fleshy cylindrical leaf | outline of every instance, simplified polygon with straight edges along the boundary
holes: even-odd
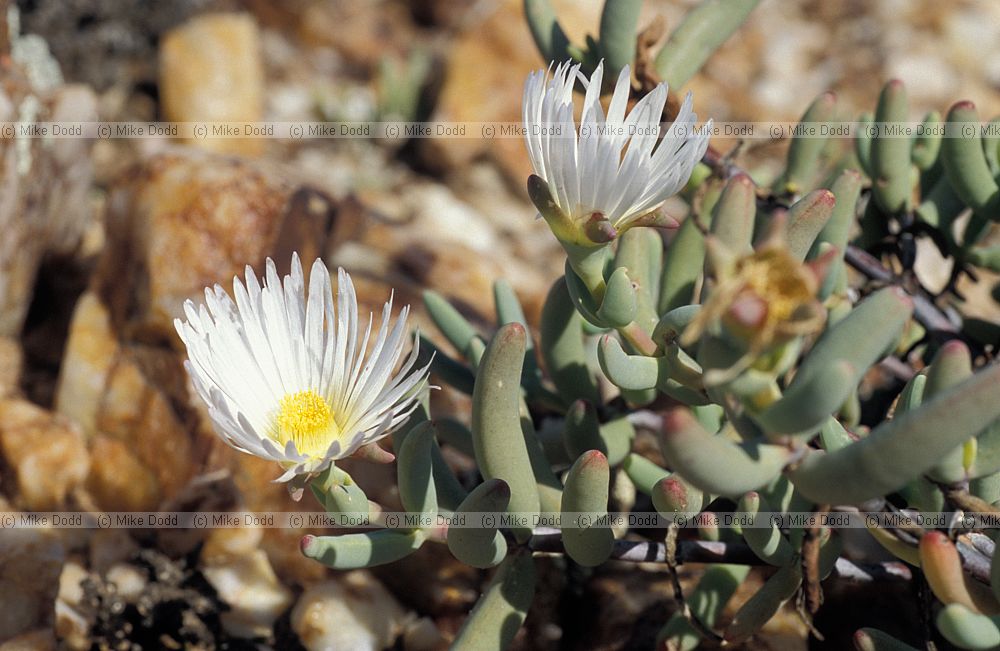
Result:
[[[591,450],[580,456],[568,472],[562,498],[562,514],[565,519],[581,514],[575,525],[561,529],[565,552],[576,562],[585,566],[597,566],[610,557],[614,541],[613,533],[609,527],[597,522],[607,516],[610,475],[607,459],[598,450]]]
[[[384,529],[370,532],[332,536],[317,537],[310,535],[304,536],[301,542],[302,553],[307,557],[318,561],[332,568],[342,570],[372,567],[397,561],[409,555],[418,549],[425,539],[425,533],[420,530],[405,531],[390,529]]]
[[[467,565],[479,568],[491,567],[497,564],[506,556],[508,547],[505,539],[496,527],[474,526],[449,528],[447,542],[449,549],[456,558]],[[498,479],[488,479],[471,491],[456,511],[456,518],[469,514],[503,513],[507,510],[510,498],[510,490],[506,483]],[[465,523],[470,525],[478,523]]]
[[[520,380],[527,336],[523,326],[513,323],[500,328],[487,347],[480,364],[473,395],[472,422],[473,441],[477,463],[484,479],[496,478],[504,480],[510,486],[511,496],[509,507],[512,512],[537,513],[539,509],[539,495],[521,425],[520,408]],[[524,540],[530,535],[530,529],[515,530],[515,535]]]
[[[452,651],[479,651],[483,649],[507,649],[523,623],[534,597],[536,582],[536,573],[534,561],[530,554],[517,554],[506,557],[458,633],[451,647]]]

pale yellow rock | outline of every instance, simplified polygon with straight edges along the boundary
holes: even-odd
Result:
[[[250,554],[259,547],[263,537],[263,530],[257,527],[243,527],[223,528],[213,529],[206,538],[201,551],[201,560],[207,565],[216,565],[223,564],[235,557]]]
[[[366,571],[353,571],[311,586],[303,593],[292,612],[291,624],[303,645],[310,651],[377,651],[391,646],[401,632],[407,618],[407,613],[391,594]]]
[[[89,628],[89,623],[79,610],[84,597],[82,581],[90,575],[85,568],[77,562],[69,561],[63,567],[59,580],[59,589],[55,606],[55,631],[64,645],[71,649],[82,651],[89,646],[88,632]]]
[[[55,403],[57,411],[78,423],[90,437],[97,432],[97,416],[109,373],[119,356],[120,351],[111,328],[109,314],[93,292],[85,292],[78,300],[71,323],[56,393]]]
[[[235,13],[201,14],[168,33],[162,40],[160,51],[159,89],[162,109],[166,120],[182,122],[253,122],[262,119],[264,74],[261,56],[259,29],[250,14]],[[251,139],[215,138],[209,137],[191,141],[198,146],[212,151],[232,153],[254,154],[260,151],[263,141]]]
[[[275,620],[292,604],[292,594],[277,578],[265,552],[258,549],[242,556],[229,558],[220,564],[203,567],[204,576],[217,592],[221,600],[231,608],[222,614],[223,625],[228,633],[241,637],[253,637],[270,635]]]
[[[138,476],[143,474],[135,488],[126,484],[101,459],[87,484],[93,491],[116,504],[134,504],[144,508],[156,508],[151,500],[177,493],[194,474],[191,436],[172,409],[164,393],[150,381],[118,342],[108,311],[96,293],[88,291],[79,299],[72,321],[56,394],[56,410],[80,425],[89,438],[105,435],[118,440],[122,446],[101,445],[117,458],[127,459],[126,466]],[[131,496],[120,495],[121,490],[136,493]]]
[[[26,401],[18,399],[0,400],[0,448],[7,463],[14,469],[20,498],[28,509],[38,511],[59,510],[65,506],[67,495],[84,481],[89,468],[89,455],[82,432],[67,420]]]
[[[129,601],[134,601],[141,595],[147,584],[147,578],[146,573],[135,566],[127,563],[118,563],[111,567],[108,571],[105,578],[116,586],[117,593],[123,598]]]

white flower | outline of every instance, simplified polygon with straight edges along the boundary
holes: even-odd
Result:
[[[535,174],[543,180],[553,202],[577,231],[597,214],[618,232],[659,208],[665,200],[683,188],[708,145],[708,125],[700,130],[694,128],[697,117],[691,110],[692,98],[689,92],[676,118],[657,146],[663,109],[667,99],[667,84],[660,84],[638,102],[626,117],[630,86],[629,66],[624,67],[619,75],[606,116],[600,103],[604,63],[599,64],[589,80],[580,71],[580,65],[559,64],[550,79],[550,69],[534,71],[526,81],[522,106],[522,115],[528,152]],[[580,124],[577,130],[574,118],[573,89],[578,78],[586,90]]]
[[[205,290],[205,305],[197,306],[189,300],[184,307],[187,321],[175,320],[175,326],[190,356],[185,365],[199,396],[205,401],[217,433],[235,449],[281,463],[287,470],[277,481],[322,471],[333,462],[389,434],[411,414],[427,385],[428,366],[414,370],[418,353],[416,346],[398,371],[393,373],[406,345],[406,324],[409,308],[404,307],[394,325],[391,321],[391,298],[383,308],[381,325],[367,354],[372,332],[372,314],[361,336],[355,289],[347,272],[338,270],[338,293],[334,300],[329,270],[318,258],[310,271],[308,295],[298,254],[293,255],[290,274],[281,283],[272,260],[268,258],[263,288],[248,265],[245,286],[235,277],[233,286],[235,301],[219,285]]]

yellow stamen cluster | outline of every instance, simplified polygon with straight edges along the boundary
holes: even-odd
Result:
[[[313,457],[322,457],[340,432],[329,404],[315,390],[305,390],[285,395],[281,400],[277,420],[278,440],[284,446],[289,440],[294,442],[298,452]]]

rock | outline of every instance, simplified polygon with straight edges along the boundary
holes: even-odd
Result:
[[[37,528],[29,529],[6,529],[0,537],[0,639],[7,640],[21,633],[43,626],[50,626],[52,622],[52,606],[58,593],[60,576],[65,557],[65,550],[57,535],[51,530]]]
[[[88,485],[101,507],[113,510],[156,509],[160,499],[174,495],[188,482],[197,469],[193,459],[191,435],[172,407],[168,398],[142,371],[132,350],[120,345],[112,328],[108,311],[94,292],[86,292],[79,301],[72,320],[56,396],[56,410],[80,424],[85,434],[93,440],[94,461]],[[180,361],[174,360],[175,374],[181,374]]]
[[[392,595],[365,571],[353,571],[308,587],[292,610],[291,626],[308,651],[377,651],[391,646],[401,631],[406,613]]]
[[[5,198],[0,204],[0,318],[0,335],[19,335],[27,313],[38,268],[45,255],[68,255],[76,249],[91,219],[91,210],[88,198],[92,176],[89,154],[92,140],[81,138],[3,137],[0,141],[0,193]],[[97,120],[96,100],[92,92],[83,86],[62,85],[58,67],[49,55],[42,39],[14,36],[11,59],[0,72],[0,121],[22,123],[21,130],[40,122]]]
[[[523,3],[519,0],[503,0],[471,13],[477,20],[468,20],[448,52],[443,84],[432,121],[481,123],[485,122],[520,123],[523,86],[528,73],[546,65],[534,44],[523,15]],[[515,137],[480,138],[437,137],[420,139],[419,145],[423,160],[437,169],[456,170],[468,164],[475,158],[484,155],[498,162],[511,181],[521,188],[531,171],[523,139]],[[582,43],[584,32],[596,33],[602,4],[597,2],[561,1],[553,3],[562,25],[573,42]]]
[[[23,355],[20,345],[15,339],[8,337],[0,337],[0,398],[10,397],[18,391],[19,383],[23,366]]]
[[[138,460],[125,442],[103,435],[96,435],[91,442],[92,459],[91,470],[88,476],[86,486],[98,505],[107,511],[134,511],[155,510],[162,497],[159,485],[149,469]]]
[[[159,83],[160,99],[164,117],[169,121],[184,122],[259,122],[263,115],[264,75],[258,26],[250,14],[238,13],[200,14],[167,34],[161,42]],[[260,139],[215,138],[210,135],[206,138],[191,140],[192,144],[212,151],[253,155],[261,151],[263,143]]]
[[[0,651],[54,651],[58,648],[56,639],[51,630],[43,629],[29,632],[19,635],[0,644]]]
[[[119,595],[127,601],[135,602],[142,593],[148,583],[146,573],[133,565],[126,563],[117,563],[108,570],[105,577],[107,581],[115,585]]]
[[[127,174],[112,191],[105,220],[109,239],[94,281],[119,331],[128,330],[133,341],[178,343],[172,320],[183,315],[182,303],[188,299],[203,300],[203,289],[216,283],[231,287],[233,276],[242,276],[248,263],[262,274],[264,259],[271,255],[286,272],[293,249],[298,251],[307,265],[322,252],[336,220],[337,206],[322,193],[291,181],[291,171],[273,164],[260,164],[189,149],[176,148],[150,158]]]
[[[270,564],[266,553],[258,549],[246,554],[227,558],[217,564],[206,565],[202,571],[208,581],[217,592],[220,599],[231,608],[222,614],[222,620],[225,630],[232,635],[240,637],[268,637],[272,632],[273,623],[292,605],[292,593],[280,583]]]
[[[131,558],[138,552],[139,548],[137,543],[125,529],[101,529],[94,531],[89,542],[89,568],[98,574],[106,574],[110,568]]]
[[[14,469],[20,498],[27,509],[37,511],[55,511],[65,508],[67,495],[83,482],[89,469],[89,454],[81,431],[65,419],[22,399],[0,400],[0,448],[7,463]]]
[[[63,644],[70,649],[83,651],[91,646],[88,634],[91,624],[87,617],[81,612],[84,599],[84,593],[82,582],[91,575],[79,562],[69,561],[63,567],[59,580],[59,589],[55,606],[55,632]]]

